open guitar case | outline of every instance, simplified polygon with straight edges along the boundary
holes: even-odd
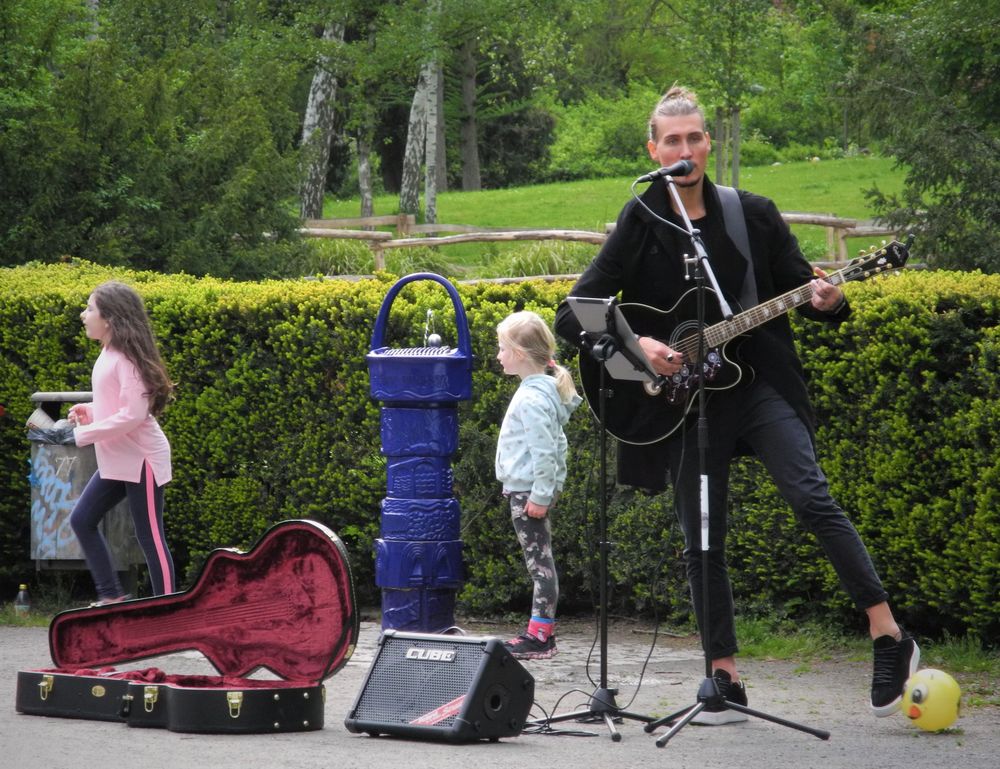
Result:
[[[68,610],[55,615],[48,629],[53,668],[18,672],[15,710],[27,714],[123,722],[133,727],[157,727],[179,732],[242,733],[314,731],[324,727],[325,680],[341,669],[353,653],[359,633],[359,621],[346,549],[336,534],[316,521],[293,520],[276,524],[246,553],[223,548],[210,553],[193,587],[186,591],[99,607]],[[115,665],[191,650],[198,651],[215,667],[219,675],[187,674],[150,667],[118,671]],[[250,677],[264,668],[276,677]]]

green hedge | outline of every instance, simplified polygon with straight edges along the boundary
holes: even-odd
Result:
[[[93,286],[113,276],[136,285],[145,298],[169,368],[180,387],[162,422],[174,448],[175,479],[167,488],[167,529],[181,572],[189,579],[212,547],[249,545],[272,523],[290,517],[311,517],[335,528],[349,547],[361,598],[377,604],[372,552],[386,480],[379,438],[379,404],[370,399],[365,361],[375,316],[394,278],[243,283],[111,270],[86,263],[0,270],[0,400],[7,412],[0,420],[0,579],[8,588],[28,573],[28,447],[23,428],[34,390],[89,390],[90,368],[99,350],[84,334],[77,316]],[[839,329],[794,319],[818,414],[821,460],[836,495],[860,529],[904,620],[921,632],[973,632],[990,639],[1000,630],[1000,512],[998,333],[1000,276],[913,271],[848,287],[856,312]],[[493,450],[499,422],[517,382],[501,375],[495,363],[495,324],[508,313],[527,306],[550,318],[570,283],[533,281],[512,285],[480,283],[458,287],[470,321],[474,351],[473,400],[460,405],[460,446],[453,462],[468,576],[459,600],[462,610],[479,615],[527,611],[530,587],[493,474]],[[737,599],[743,611],[836,619],[855,627],[860,620],[813,540],[796,525],[759,463],[743,459],[733,473],[730,557]],[[689,604],[669,493],[653,497],[610,484],[611,610],[689,621]],[[589,411],[580,408],[569,425],[572,456],[566,491],[554,521],[564,612],[592,608],[597,597],[598,433]],[[421,344],[426,309],[434,309],[439,332],[455,343],[450,298],[435,282],[419,281],[405,287],[393,304],[385,343],[401,347]]]

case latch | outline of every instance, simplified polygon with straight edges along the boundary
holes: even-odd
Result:
[[[144,686],[144,710],[148,713],[152,713],[158,698],[159,686]]]
[[[243,692],[239,691],[227,692],[227,700],[229,708],[230,717],[235,719],[239,718],[243,701]]]
[[[54,685],[54,676],[46,674],[47,675],[43,675],[38,685],[39,687],[39,695],[41,700],[46,701]]]

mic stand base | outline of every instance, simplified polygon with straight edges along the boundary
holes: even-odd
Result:
[[[619,690],[599,687],[590,695],[590,708],[533,721],[527,721],[526,725],[545,725],[571,720],[588,723],[601,722],[605,723],[614,742],[621,741],[622,734],[617,730],[616,725],[626,719],[638,721],[648,724],[645,730],[649,731],[648,725],[654,721],[653,717],[621,710],[614,699]]]
[[[711,676],[701,682],[695,703],[661,719],[647,723],[643,730],[650,734],[664,724],[672,727],[656,741],[656,747],[663,747],[682,729],[707,707],[714,711],[723,710],[732,710],[813,735],[822,740],[828,740],[831,735],[829,731],[810,727],[726,700],[719,691],[717,681]]]

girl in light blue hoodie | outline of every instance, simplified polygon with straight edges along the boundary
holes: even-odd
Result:
[[[546,322],[534,312],[523,311],[511,314],[498,325],[498,359],[505,374],[518,376],[522,380],[510,402],[500,429],[495,462],[496,477],[503,485],[503,493],[509,500],[514,529],[523,551],[526,565],[533,582],[532,612],[526,632],[503,644],[516,659],[545,659],[556,655],[555,613],[558,596],[558,577],[552,551],[550,512],[561,492],[566,476],[567,441],[563,427],[581,400],[569,371],[554,360],[556,345],[553,333]]]

